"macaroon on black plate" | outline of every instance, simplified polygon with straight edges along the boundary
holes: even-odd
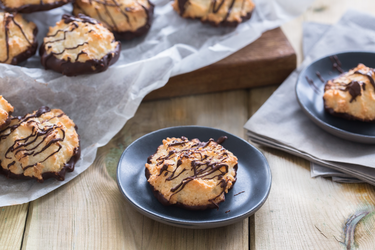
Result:
[[[308,66],[300,73],[296,86],[296,91],[297,99],[302,109],[305,113],[314,123],[327,132],[338,137],[355,142],[371,144],[375,144],[375,123],[369,123],[358,121],[352,121],[333,116],[325,111],[324,108],[323,96],[325,83],[320,80],[317,74],[318,71],[324,81],[327,81],[333,79],[341,74],[339,71],[333,68],[332,60],[337,61],[331,56],[336,56],[341,63],[341,67],[344,72],[346,72],[355,67],[360,63],[372,68],[375,68],[375,53],[371,52],[345,52],[321,58],[315,61]],[[309,83],[306,77],[307,77],[313,81]]]
[[[215,228],[232,224],[240,221],[248,217],[253,214],[263,205],[267,198],[271,187],[271,173],[270,168],[265,158],[261,152],[244,140],[222,130],[207,127],[193,126],[183,126],[162,129],[148,134],[135,141],[125,149],[120,159],[117,171],[117,180],[119,188],[125,197],[134,208],[144,215],[159,222],[174,226],[195,229]],[[173,206],[163,206],[154,196],[151,188],[145,176],[145,164],[149,156],[155,153],[162,140],[168,137],[180,137],[185,136],[190,140],[196,138],[202,141],[207,141],[211,138],[216,140],[223,136],[227,136],[227,139],[221,145],[233,153],[238,159],[238,163],[237,180],[233,187],[225,196],[225,201],[219,204],[219,209],[209,209],[201,211],[193,211]]]

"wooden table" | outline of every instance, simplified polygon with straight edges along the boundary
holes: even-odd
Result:
[[[147,133],[163,127],[190,124],[204,125],[219,128],[245,138],[244,124],[277,87],[265,87],[253,89],[183,97],[142,103],[136,114],[107,146],[100,149],[94,164],[85,172],[71,182],[55,191],[35,201],[23,205],[0,208],[0,249],[157,249],[334,249],[375,249],[375,188],[365,184],[337,184],[328,179],[320,178],[310,179],[309,162],[300,158],[272,149],[261,147],[272,169],[273,183],[270,195],[266,203],[255,215],[236,224],[222,228],[207,230],[191,230],[171,227],[156,222],[143,216],[130,207],[120,193],[114,180],[116,167],[121,153],[133,140]],[[375,14],[375,3],[371,0],[352,1],[346,0],[318,0],[302,16],[286,24],[282,27],[298,53],[298,63],[302,60],[302,21],[315,21],[329,23],[335,23],[347,8],[355,8]],[[363,211],[370,212],[355,228],[354,222],[345,228],[347,220]]]

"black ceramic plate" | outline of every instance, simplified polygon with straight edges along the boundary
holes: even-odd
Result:
[[[206,127],[194,126],[184,126],[182,127],[175,127],[159,130],[146,135],[133,142],[123,153],[118,164],[117,175],[117,179],[119,188],[129,202],[141,213],[159,222],[175,226],[196,229],[211,228],[225,226],[242,220],[256,212],[262,206],[266,200],[270,191],[271,183],[271,173],[267,161],[261,152],[244,140],[240,138],[221,130]],[[237,181],[231,190],[225,195],[226,200],[220,204],[219,210],[214,209],[210,209],[202,211],[192,211],[172,206],[163,206],[154,196],[152,190],[145,177],[145,166],[148,156],[154,154],[158,146],[162,144],[162,140],[168,137],[180,137],[185,136],[189,139],[197,138],[202,141],[206,141],[212,138],[216,140],[223,135],[229,137],[222,145],[234,154],[238,159],[238,164]],[[240,195],[233,196],[243,191]],[[231,212],[224,213],[229,210]]]
[[[329,55],[312,63],[303,70],[299,76],[296,86],[296,93],[298,101],[303,110],[313,122],[326,131],[338,137],[355,142],[373,144],[375,143],[375,124],[356,121],[351,121],[332,116],[324,110],[323,96],[324,92],[324,85],[315,72],[319,72],[325,81],[332,79],[340,75],[340,73],[332,67],[332,62]],[[345,72],[355,67],[360,63],[362,63],[371,68],[375,68],[375,53],[371,52],[346,52],[344,53],[336,54],[342,65],[341,69]],[[316,90],[306,79],[306,76],[312,80],[317,88]]]

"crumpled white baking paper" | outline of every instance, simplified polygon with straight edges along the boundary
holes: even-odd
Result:
[[[256,8],[251,19],[241,24],[236,28],[216,28],[196,20],[189,20],[181,18],[171,7],[171,2],[167,0],[152,0],[156,7],[151,30],[146,36],[127,42],[122,42],[122,51],[119,61],[105,72],[98,74],[73,77],[67,77],[55,72],[42,69],[37,55],[32,58],[22,67],[0,64],[0,92],[15,108],[14,115],[23,115],[31,112],[44,105],[54,108],[62,109],[78,126],[78,131],[81,141],[82,153],[74,171],[66,174],[65,181],[59,181],[50,179],[41,184],[33,180],[12,180],[0,175],[0,207],[25,203],[36,199],[52,191],[70,181],[89,167],[94,161],[98,147],[104,146],[124,125],[134,114],[145,95],[154,90],[163,86],[171,76],[189,72],[216,62],[239,50],[259,38],[263,32],[278,27],[284,22],[298,16],[311,4],[313,0],[255,0]],[[36,23],[39,29],[38,39],[40,44],[48,29],[61,19],[61,15],[65,13],[71,13],[72,7],[68,5],[61,8],[49,11],[24,15],[27,19]]]

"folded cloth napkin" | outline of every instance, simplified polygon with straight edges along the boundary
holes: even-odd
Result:
[[[375,185],[375,146],[347,141],[334,136],[324,131],[315,125],[303,112],[297,102],[294,89],[299,73],[314,60],[327,55],[347,51],[375,51],[375,17],[361,12],[351,10],[345,13],[341,20],[336,25],[320,27],[312,24],[310,32],[305,32],[304,48],[308,51],[306,58],[300,67],[292,73],[259,110],[251,118],[245,125],[250,139],[256,143],[276,148],[309,160],[317,164],[342,172],[366,182]],[[320,38],[311,34],[319,34]]]

